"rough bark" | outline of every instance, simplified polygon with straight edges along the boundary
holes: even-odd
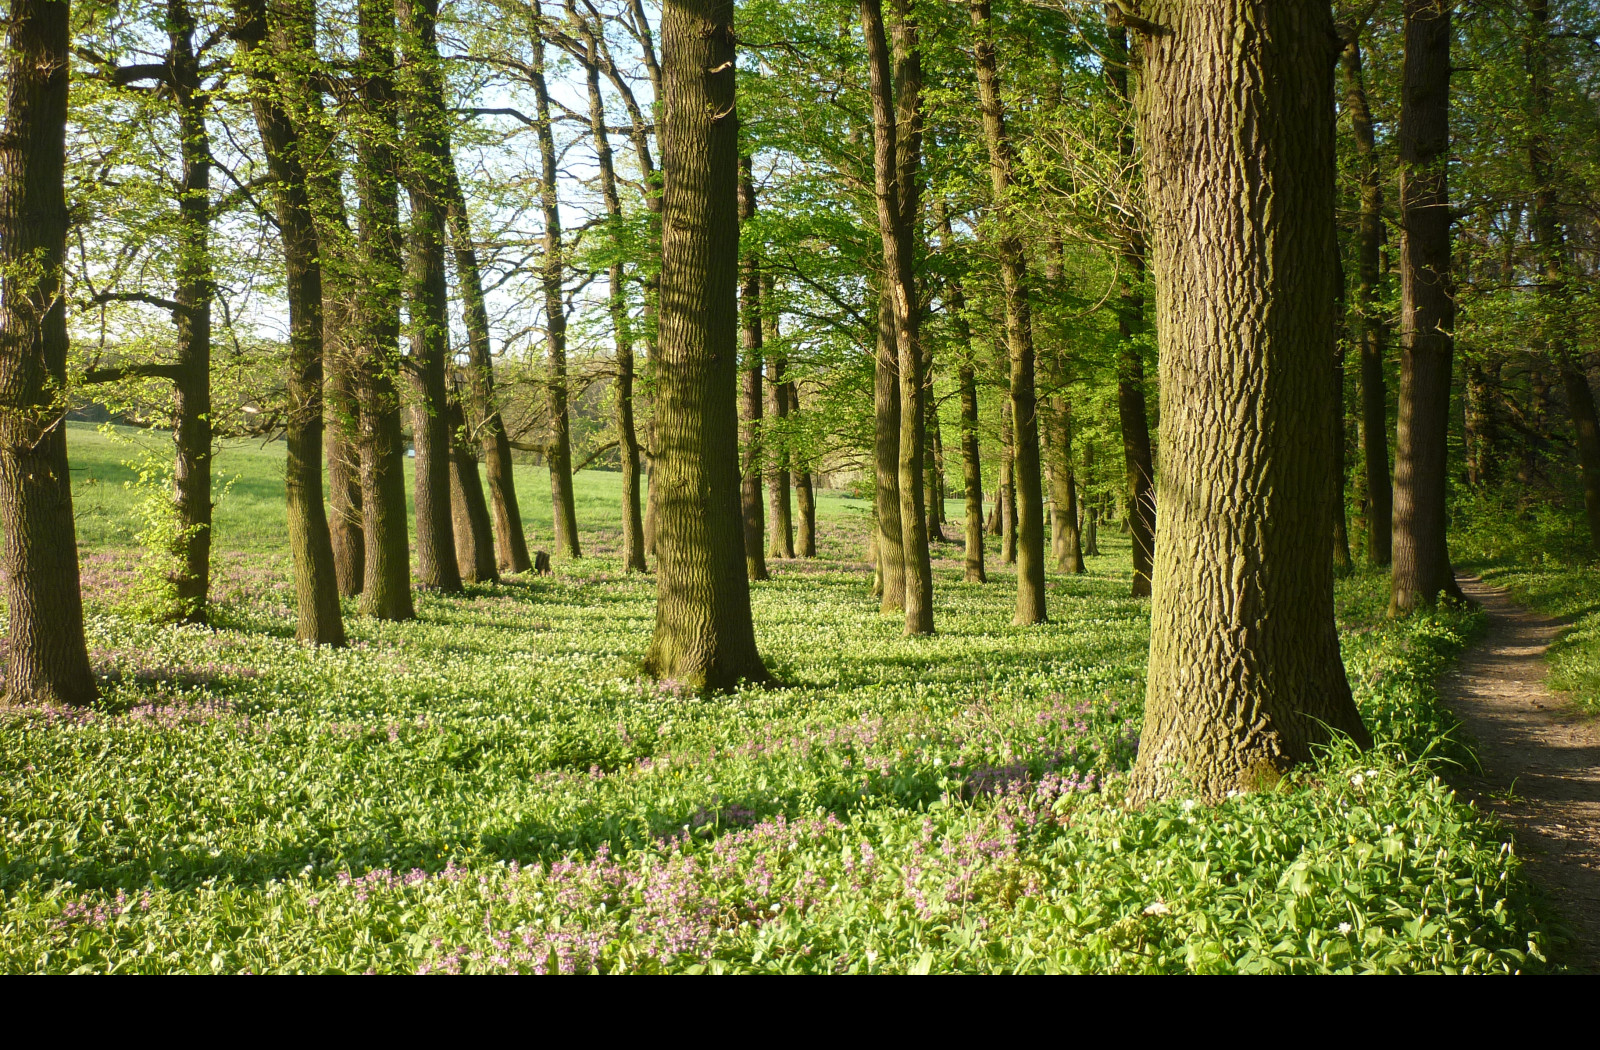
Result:
[[[296,637],[304,641],[341,647],[345,641],[330,533],[323,498],[323,379],[322,282],[316,223],[295,125],[276,88],[272,41],[265,0],[240,0],[236,10],[236,38],[247,55],[247,76],[251,104],[272,181],[272,198],[281,236],[289,317],[289,344],[285,418],[286,448],[285,478],[289,536],[298,609]]]
[[[67,332],[61,284],[68,220],[64,189],[65,139],[68,105],[69,4],[61,0],[12,0],[6,25],[4,126],[0,128],[0,525],[4,528],[3,581],[8,611],[4,702],[88,705],[98,692],[86,650],[65,428]]]
[[[468,423],[485,465],[494,523],[492,527],[498,569],[505,573],[520,573],[532,569],[515,486],[511,448],[494,388],[494,372],[489,323],[480,267],[468,209],[452,153],[446,173],[447,214],[468,346]]]
[[[740,280],[742,347],[741,380],[741,511],[747,576],[752,580],[770,579],[764,557],[764,515],[762,495],[763,457],[762,440],[764,356],[761,305],[761,270],[758,255],[748,247],[741,253]],[[739,217],[742,229],[755,215],[755,194],[750,158],[744,155],[739,162]]]
[[[398,108],[395,96],[395,26],[393,5],[385,0],[360,0],[358,7],[358,81],[360,93],[356,143],[357,239],[364,290],[355,301],[355,339],[351,363],[357,395],[365,568],[360,606],[362,614],[383,620],[408,620],[414,617],[404,476],[405,458],[398,389],[400,306],[403,282],[396,151],[398,136]]]
[[[558,192],[559,173],[546,75],[545,45],[541,34],[534,33],[530,42],[532,62],[526,72],[535,92],[537,128],[540,156],[540,195],[543,226],[543,259],[540,275],[546,316],[548,384],[547,404],[550,426],[547,461],[551,487],[555,553],[560,557],[580,558],[572,474],[566,347],[567,339],[567,319],[564,299],[565,261]],[[531,6],[535,18],[542,18],[540,2],[533,0]]]
[[[736,396],[738,363],[738,130],[736,113],[732,0],[666,0],[661,11],[665,193],[656,405],[657,608],[655,630],[643,667],[655,677],[711,689],[731,688],[741,680],[766,680],[767,673],[756,648],[743,555]]]
[[[920,307],[914,271],[915,223],[919,211],[921,69],[916,47],[917,31],[902,0],[897,9],[893,73],[880,0],[861,0],[860,11],[868,55],[874,129],[875,192],[884,271],[881,293],[891,312],[900,407],[896,463],[905,633],[912,636],[933,633],[932,583],[923,472],[925,431],[924,372],[920,333]]]
[[[1150,596],[1154,554],[1156,516],[1152,445],[1150,434],[1141,341],[1145,323],[1146,244],[1142,229],[1129,221],[1118,230],[1120,278],[1118,301],[1119,350],[1117,362],[1119,423],[1121,429],[1128,513],[1126,521],[1132,541],[1133,578],[1131,592],[1134,597]],[[1134,163],[1133,109],[1129,92],[1129,52],[1125,27],[1113,20],[1110,30],[1111,54],[1107,69],[1114,96],[1125,113],[1124,127],[1119,137],[1119,148],[1126,164]]]
[[[996,217],[999,228],[993,241],[999,258],[1005,306],[1005,322],[1010,371],[1010,399],[1014,437],[1014,477],[1017,520],[1017,600],[1013,623],[1021,625],[1046,622],[1043,516],[1039,431],[1035,390],[1035,358],[1025,261],[1013,199],[1012,147],[1006,136],[992,33],[990,4],[985,0],[972,0],[970,11],[974,33],[974,51]]]
[[[590,20],[579,17],[573,4],[569,0],[568,11],[576,26],[582,46],[589,107],[590,130],[595,149],[603,199],[611,235],[613,259],[608,268],[608,307],[614,336],[614,361],[616,370],[614,423],[618,438],[622,488],[622,563],[626,572],[647,572],[640,488],[640,448],[635,421],[635,369],[633,324],[628,310],[625,272],[622,259],[623,215],[600,84],[602,57],[597,29]],[[642,164],[649,165],[648,147],[642,152]]]
[[[1448,191],[1450,41],[1452,5],[1436,0],[1405,0],[1405,40],[1398,147],[1401,166],[1401,374],[1395,463],[1391,615],[1403,615],[1434,603],[1441,592],[1459,597],[1448,555],[1446,535],[1447,446],[1455,312],[1451,260],[1451,212]]]
[[[1335,307],[1334,124],[1331,72],[1337,46],[1327,5],[1285,5],[1267,0],[1162,0],[1140,8],[1163,32],[1144,37],[1140,108],[1154,244],[1164,446],[1145,724],[1130,790],[1135,800],[1190,791],[1206,799],[1268,786],[1290,765],[1311,759],[1314,746],[1341,732],[1368,743],[1340,661],[1328,548],[1330,370]]]
[[[1391,564],[1393,496],[1390,478],[1385,364],[1388,324],[1379,305],[1381,275],[1380,268],[1384,198],[1373,126],[1364,83],[1359,32],[1351,32],[1340,59],[1345,83],[1345,108],[1350,115],[1357,156],[1360,196],[1357,232],[1357,276],[1353,333],[1360,357],[1361,436],[1364,480],[1367,497],[1367,560],[1376,567]]]

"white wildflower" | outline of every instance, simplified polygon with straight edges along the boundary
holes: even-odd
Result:
[[[1156,916],[1167,915],[1171,913],[1171,909],[1166,904],[1160,900],[1156,900],[1143,909],[1143,914],[1147,915]]]
[[[1353,927],[1349,922],[1341,922],[1337,928],[1338,932],[1342,935],[1346,935],[1350,933]]]

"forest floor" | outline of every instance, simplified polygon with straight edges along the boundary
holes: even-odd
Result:
[[[1519,607],[1505,592],[1474,577],[1461,578],[1463,592],[1482,605],[1488,623],[1485,637],[1462,656],[1455,670],[1441,683],[1442,693],[1476,741],[1482,771],[1465,785],[1514,828],[1531,878],[1549,893],[1555,910],[1570,929],[1565,961],[1575,970],[1600,973],[1600,721],[1547,689],[1545,654],[1565,625]]]

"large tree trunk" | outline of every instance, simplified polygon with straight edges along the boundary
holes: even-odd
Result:
[[[1383,192],[1371,115],[1364,86],[1359,28],[1347,39],[1341,61],[1345,83],[1345,106],[1350,115],[1358,160],[1360,203],[1357,237],[1357,279],[1354,333],[1360,356],[1361,436],[1365,487],[1367,492],[1367,559],[1373,566],[1387,566],[1391,562],[1393,495],[1390,481],[1385,363],[1388,327],[1380,305],[1380,252],[1383,235]]]
[[[1131,789],[1134,800],[1191,791],[1206,799],[1268,786],[1290,765],[1312,759],[1314,746],[1342,733],[1368,743],[1341,664],[1328,551],[1331,379],[1335,303],[1334,124],[1331,71],[1336,41],[1327,5],[1287,5],[1267,0],[1159,0],[1140,9],[1162,32],[1144,39],[1140,113],[1155,242],[1164,455],[1145,722]]]
[[[761,268],[756,252],[746,249],[741,258],[742,395],[741,408],[741,511],[747,576],[752,580],[769,580],[764,557],[764,516],[762,496],[763,461],[762,438],[763,397],[762,380],[764,367],[761,307]],[[755,212],[755,194],[750,157],[740,157],[739,216],[741,227],[753,219]]]
[[[949,313],[955,326],[957,351],[963,355],[958,366],[958,378],[961,418],[960,426],[964,505],[964,577],[967,582],[986,583],[984,555],[984,527],[981,454],[979,438],[979,418],[974,361],[975,352],[962,281],[957,278],[950,280],[946,290]],[[939,227],[942,249],[950,251],[954,240],[948,212],[942,200],[934,200],[935,219]]]
[[[795,475],[796,505],[798,520],[798,555],[802,558],[817,558],[815,521],[815,500],[812,474],[807,470],[803,469]]]
[[[446,218],[444,172],[450,153],[436,38],[437,0],[397,0],[403,61],[400,74],[407,136],[403,172],[410,205],[410,234],[407,239],[408,301],[410,357],[409,366],[413,390],[414,488],[418,582],[421,587],[450,592],[461,590],[461,575],[456,562],[450,494],[451,450],[446,366],[449,355],[448,292],[445,262]]]
[[[1127,523],[1132,540],[1133,577],[1131,594],[1136,597],[1149,596],[1154,553],[1156,516],[1152,445],[1149,426],[1141,336],[1144,330],[1145,297],[1144,293],[1146,248],[1143,231],[1130,221],[1119,230],[1120,283],[1118,308],[1119,346],[1117,363],[1119,420],[1121,429],[1128,509]],[[1124,114],[1124,126],[1119,136],[1119,147],[1125,166],[1135,164],[1133,109],[1129,94],[1129,54],[1125,27],[1113,20],[1110,30],[1111,52],[1107,70],[1114,94]]]
[[[305,167],[293,119],[284,108],[275,83],[284,63],[276,61],[269,33],[265,0],[239,0],[236,37],[247,53],[247,74],[253,110],[273,183],[273,196],[285,263],[285,290],[289,311],[289,345],[285,424],[287,446],[285,472],[289,535],[298,605],[297,638],[320,645],[344,645],[345,639],[330,534],[323,499],[322,443],[323,429],[322,380],[323,371],[322,292],[319,246]]]
[[[874,368],[875,555],[873,560],[878,570],[875,592],[881,598],[880,611],[886,614],[903,613],[905,608],[905,581],[898,470],[901,401],[895,352],[896,341],[892,308],[886,289],[880,289],[877,305],[877,326]],[[879,284],[888,285],[885,277]]]
[[[655,437],[659,483],[653,495],[657,508],[658,596],[655,630],[643,667],[654,677],[712,689],[732,688],[742,679],[762,681],[768,676],[756,647],[743,554],[736,395],[738,363],[738,128],[735,104],[733,0],[666,0],[662,7],[665,193]]]
[[[558,192],[559,173],[546,76],[545,45],[541,34],[534,33],[530,42],[533,60],[527,72],[535,90],[540,154],[541,209],[544,228],[541,280],[546,315],[548,362],[548,407],[550,427],[547,460],[551,487],[554,546],[558,557],[580,558],[572,474],[566,350],[567,326],[564,297],[565,265]],[[532,7],[535,18],[542,18],[540,2],[533,0]]]
[[[408,620],[414,617],[404,479],[405,457],[397,379],[401,366],[398,348],[402,279],[402,236],[399,217],[396,148],[398,137],[398,108],[395,97],[395,26],[393,5],[385,0],[358,0],[358,32],[361,116],[356,135],[359,254],[364,288],[355,303],[355,329],[359,344],[351,362],[357,393],[365,568],[360,607],[364,615],[387,620]]]
[[[975,56],[996,219],[999,227],[995,240],[1003,286],[1010,371],[1010,400],[1014,433],[1013,468],[1017,514],[1017,600],[1013,623],[1023,625],[1046,622],[1043,516],[1039,431],[1035,390],[1035,361],[1025,259],[1018,230],[1019,217],[1015,214],[1011,147],[1006,137],[992,34],[990,3],[985,0],[971,0]]]
[[[450,502],[455,561],[463,582],[491,582],[499,579],[489,510],[480,479],[477,445],[470,437],[462,404],[464,393],[458,390],[447,402],[450,449]]]
[[[7,25],[4,127],[0,131],[0,524],[4,528],[3,578],[9,616],[5,670],[5,702],[88,705],[98,692],[86,650],[64,418],[68,340],[61,284],[68,222],[64,178],[69,66],[69,4],[63,0],[11,0]]]
[[[592,21],[579,17],[572,2],[568,0],[568,12],[580,34],[590,110],[589,117],[610,233],[610,246],[615,255],[608,269],[608,305],[614,337],[616,375],[614,420],[618,438],[622,488],[622,561],[625,572],[647,572],[640,488],[640,448],[634,416],[635,361],[632,323],[628,310],[624,265],[622,261],[624,221],[599,78],[601,62],[598,31]],[[649,166],[648,147],[642,149],[642,165]]]
[[[468,339],[468,393],[471,401],[468,422],[484,460],[493,514],[493,536],[498,570],[507,573],[525,572],[532,568],[516,492],[510,444],[494,389],[493,363],[488,315],[478,258],[469,215],[452,152],[446,172],[447,210],[464,323]]]
[[[1391,615],[1401,615],[1434,603],[1441,592],[1459,596],[1448,554],[1446,537],[1447,444],[1452,370],[1454,306],[1451,260],[1451,205],[1448,197],[1449,107],[1451,4],[1442,0],[1405,0],[1405,44],[1398,139],[1401,167],[1402,364],[1395,468]]]
[[[326,460],[329,489],[330,530],[339,594],[347,598],[361,595],[365,571],[365,550],[360,480],[359,409],[355,377],[352,372],[349,332],[354,324],[353,289],[347,279],[324,268],[324,391]],[[325,264],[330,255],[323,253]]]
[[[932,586],[923,483],[924,432],[924,374],[920,336],[920,306],[914,274],[914,224],[918,213],[920,150],[920,60],[916,54],[916,27],[897,11],[895,77],[891,78],[891,63],[880,0],[861,0],[860,11],[869,60],[874,132],[874,165],[877,212],[884,267],[881,296],[891,315],[899,401],[899,428],[895,463],[900,527],[899,548],[906,634],[917,635],[933,633]],[[896,95],[894,79],[900,80],[900,99]]]
[[[1557,214],[1555,159],[1548,139],[1552,90],[1549,66],[1549,0],[1527,0],[1529,27],[1526,62],[1529,78],[1529,164],[1534,186],[1532,225],[1541,273],[1538,288],[1542,340],[1559,368],[1576,438],[1592,550],[1600,555],[1600,425],[1592,389],[1572,345],[1575,326],[1568,283],[1564,232]]]

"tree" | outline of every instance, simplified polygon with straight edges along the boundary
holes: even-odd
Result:
[[[903,0],[897,4],[895,73],[893,77],[880,0],[861,0],[861,18],[869,60],[873,114],[875,190],[884,269],[880,294],[888,310],[894,342],[893,355],[899,398],[899,426],[896,438],[896,475],[905,632],[910,635],[933,633],[932,582],[923,480],[925,424],[925,375],[920,333],[921,306],[914,273],[915,224],[919,215],[921,62],[916,52],[916,27],[909,17],[909,5]]]
[[[538,24],[530,39],[532,61],[525,71],[535,92],[537,131],[540,155],[540,201],[544,230],[542,280],[547,335],[549,436],[547,457],[551,488],[556,554],[563,557],[581,557],[572,484],[571,441],[568,401],[567,348],[567,317],[564,299],[565,257],[558,191],[559,177],[546,70],[545,29],[539,0],[532,0],[531,9]]]
[[[4,529],[4,582],[8,612],[5,702],[86,705],[98,696],[85,640],[65,427],[67,333],[61,277],[65,257],[68,216],[63,185],[68,95],[68,4],[62,0],[12,0],[7,26],[4,127],[0,129],[0,524]]]
[[[1447,451],[1455,310],[1451,263],[1451,208],[1448,193],[1450,55],[1452,0],[1405,0],[1405,49],[1398,142],[1401,171],[1401,374],[1395,464],[1391,615],[1403,615],[1435,602],[1440,592],[1459,597],[1447,550]]]
[[[1345,84],[1345,107],[1350,116],[1358,163],[1360,201],[1357,234],[1357,283],[1355,299],[1353,340],[1359,349],[1361,441],[1367,499],[1367,559],[1374,566],[1389,566],[1391,559],[1392,492],[1390,479],[1385,368],[1387,322],[1378,306],[1384,199],[1372,119],[1362,69],[1361,29],[1359,25],[1348,29],[1340,62]]]
[[[990,5],[984,0],[971,0],[971,14],[984,136],[988,151],[997,230],[994,240],[1000,263],[1004,293],[1006,339],[1010,370],[1010,399],[1014,445],[1013,477],[1016,488],[1018,587],[1014,624],[1024,625],[1046,621],[1043,534],[1043,504],[1031,316],[1027,293],[1026,263],[1017,227],[1011,148],[1006,136],[992,34]]]
[[[730,688],[743,679],[761,681],[768,675],[756,648],[743,553],[737,418],[738,132],[735,98],[733,0],[665,0],[662,15],[662,101],[664,193],[659,352],[656,403],[657,608],[655,629],[643,667],[653,676],[709,689]]]
[[[764,555],[764,521],[762,497],[762,422],[764,403],[762,385],[764,365],[761,291],[762,279],[759,257],[752,247],[745,247],[740,262],[741,280],[740,294],[742,339],[741,510],[743,522],[743,541],[748,579],[769,580]],[[748,155],[740,157],[739,214],[741,230],[754,218],[756,206],[751,160]]]
[[[357,343],[351,356],[357,397],[365,568],[360,611],[379,620],[408,620],[414,617],[404,479],[404,449],[397,382],[400,365],[398,353],[402,243],[398,202],[398,109],[395,93],[395,15],[390,0],[358,0],[358,76],[359,102],[356,147],[357,234],[365,291],[357,299],[354,317]]]
[[[1141,5],[1144,70],[1139,97],[1159,309],[1164,465],[1160,485],[1146,720],[1131,788],[1136,799],[1193,791],[1207,799],[1262,786],[1336,733],[1367,742],[1340,660],[1328,549],[1332,341],[1337,277],[1333,182],[1334,121],[1331,75],[1336,43],[1328,7],[1255,0],[1167,0]]]
[[[456,563],[451,504],[451,440],[449,423],[447,361],[449,355],[445,171],[451,160],[436,36],[437,0],[397,0],[402,58],[399,83],[406,134],[402,172],[410,206],[410,232],[406,242],[410,357],[408,364],[413,388],[414,497],[419,585],[451,593],[461,589],[461,574]]]
[[[291,34],[282,27],[269,24],[266,0],[238,0],[235,34],[244,52],[251,102],[270,174],[277,222],[281,234],[289,315],[289,348],[285,419],[286,447],[285,486],[298,612],[296,638],[320,645],[343,646],[345,640],[330,533],[323,501],[322,442],[324,424],[322,398],[323,358],[322,277],[315,219],[297,129],[274,76],[275,54],[281,52]]]

